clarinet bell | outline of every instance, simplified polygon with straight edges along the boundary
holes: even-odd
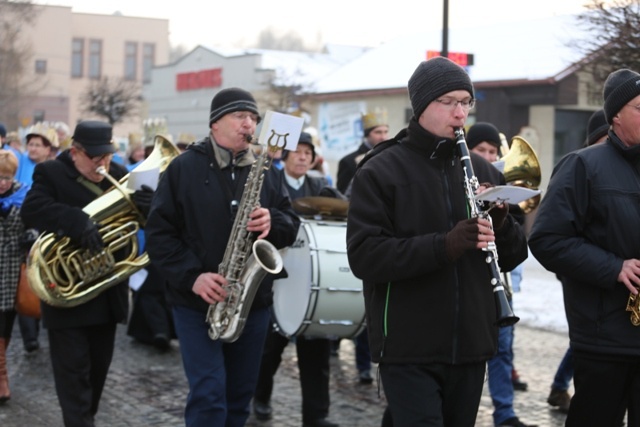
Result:
[[[497,289],[493,291],[496,303],[496,308],[497,316],[496,325],[499,327],[504,327],[511,326],[518,322],[520,318],[514,315],[504,290]]]

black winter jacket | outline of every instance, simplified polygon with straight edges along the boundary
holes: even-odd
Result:
[[[77,180],[80,176],[72,160],[69,150],[63,152],[54,160],[49,160],[35,166],[33,177],[33,184],[22,206],[21,215],[26,228],[34,228],[40,231],[70,237],[73,242],[78,242],[86,225],[89,215],[83,211],[84,207],[99,196]],[[128,280],[103,292],[95,298],[81,305],[70,308],[56,308],[44,303],[41,304],[44,326],[49,329],[70,328],[125,321],[128,313]],[[110,162],[109,175],[118,180],[127,174],[126,169],[117,163]],[[109,180],[104,179],[98,185],[104,192],[112,186]]]
[[[489,270],[481,250],[466,251],[456,262],[449,262],[445,250],[445,235],[458,222],[468,217],[462,166],[453,140],[436,137],[422,129],[413,118],[409,127],[392,140],[378,145],[361,163],[353,182],[353,189],[348,216],[347,241],[349,262],[354,274],[363,280],[367,324],[373,361],[387,363],[436,363],[459,364],[487,361],[495,354],[497,347],[496,307]],[[511,216],[507,216],[505,223],[495,234],[501,269],[508,272],[527,258],[527,247],[524,232]]]
[[[221,170],[215,162],[211,139],[207,137],[192,146],[172,161],[164,172],[154,196],[145,230],[147,252],[168,282],[167,297],[169,304],[188,307],[195,310],[207,312],[209,305],[191,290],[199,274],[206,272],[217,272],[227,246],[233,223],[229,197],[237,196],[238,202],[251,167],[227,167]],[[290,199],[277,169],[273,167],[266,172],[261,192],[260,203],[262,207],[269,208],[271,219],[271,230],[266,239],[279,249],[290,245],[295,241],[300,221],[292,209]],[[254,298],[253,308],[272,305],[272,288],[273,275],[267,275]],[[233,182],[235,193],[223,191],[228,182]]]
[[[640,356],[640,328],[632,325],[625,309],[630,292],[617,278],[625,259],[640,259],[640,147],[627,148],[611,130],[607,141],[567,154],[555,167],[546,192],[539,207],[529,240],[531,252],[544,267],[562,277],[564,300],[572,349],[608,357]]]

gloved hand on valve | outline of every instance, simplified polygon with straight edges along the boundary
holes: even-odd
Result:
[[[85,226],[80,239],[80,245],[82,248],[90,251],[96,253],[100,252],[104,247],[104,243],[101,236],[99,232],[98,225],[94,221],[89,218]]]
[[[140,189],[135,191],[132,197],[133,201],[140,212],[146,217],[148,216],[151,204],[152,199],[154,194],[154,190],[150,187],[146,185],[142,185]]]
[[[489,227],[488,222],[484,219],[481,225],[479,218],[470,218],[458,222],[451,231],[445,235],[445,249],[448,259],[453,262],[459,258],[468,250],[477,250],[481,241],[480,235],[493,236],[493,232]],[[481,227],[484,227],[485,232],[481,234]],[[494,239],[484,239],[485,242]]]

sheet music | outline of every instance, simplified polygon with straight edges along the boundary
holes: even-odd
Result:
[[[516,204],[523,201],[540,194],[540,190],[534,190],[522,187],[511,185],[507,185],[503,186],[496,186],[491,188],[476,196],[476,200],[481,201],[500,203],[504,202],[512,204]]]
[[[156,167],[149,169],[141,169],[138,167],[130,172],[127,184],[127,188],[128,188],[134,191],[141,189],[141,185],[146,185],[155,191],[156,190],[159,178],[160,169]]]

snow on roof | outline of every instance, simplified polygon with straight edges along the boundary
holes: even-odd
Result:
[[[474,65],[467,67],[473,83],[512,80],[536,80],[554,77],[579,60],[579,54],[568,47],[568,43],[577,39],[583,32],[577,28],[575,15],[567,15],[500,25],[459,28],[449,28],[448,52],[473,53]],[[427,32],[402,36],[369,51],[331,73],[316,83],[316,93],[332,93],[348,91],[386,89],[406,87],[409,78],[419,63],[426,59],[427,50],[441,51],[442,29]]]
[[[258,59],[258,68],[265,70],[276,70],[279,76],[287,83],[296,83],[309,84],[317,81],[360,55],[369,48],[335,45],[328,45],[325,49],[327,53],[272,50],[266,49],[214,48],[205,47],[221,56],[230,57],[248,55],[256,55]]]

